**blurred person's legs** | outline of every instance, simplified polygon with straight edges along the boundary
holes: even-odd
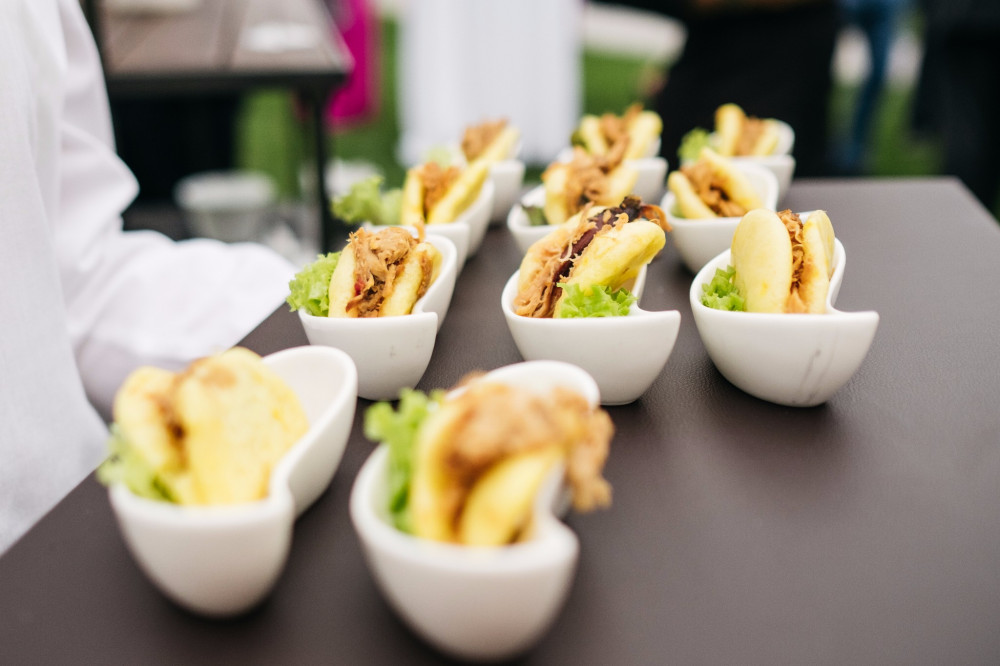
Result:
[[[896,20],[900,3],[893,0],[861,0],[854,2],[843,2],[846,24],[857,26],[865,36],[868,48],[870,68],[857,100],[847,141],[839,158],[838,168],[845,173],[859,173],[866,167],[866,155],[876,108],[884,84],[889,55],[895,33]]]
[[[748,114],[779,119],[789,123],[796,133],[794,154],[797,162],[796,176],[814,176],[827,174],[828,128],[828,104],[832,81],[831,66],[838,26],[837,9],[833,2],[810,2],[789,9],[698,20],[688,22],[688,37],[682,55],[667,73],[667,82],[653,103],[664,122],[661,153],[672,164],[676,164],[678,146],[683,135],[695,127],[713,128],[716,107],[731,101],[740,104]]]

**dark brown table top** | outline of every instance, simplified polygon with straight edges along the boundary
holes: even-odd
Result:
[[[167,14],[135,14],[107,9],[97,11],[108,90],[112,97],[161,95],[170,93],[229,92],[270,86],[328,93],[340,84],[352,66],[350,57],[321,0],[202,0],[193,10]],[[299,48],[272,51],[256,49],[249,45],[249,37],[262,27],[294,26],[314,29],[315,41]]]
[[[764,403],[732,387],[715,370],[701,344],[686,300],[690,279],[670,245],[650,269],[643,307],[681,310],[681,332],[667,367],[649,391],[634,404],[608,409],[618,429],[606,472],[616,491],[610,510],[567,520],[581,539],[581,561],[570,597],[552,631],[522,661],[547,664],[752,663],[837,664],[996,663],[1000,661],[1000,381],[1000,298],[1000,226],[952,179],[892,181],[806,181],[794,183],[787,202],[792,209],[826,208],[849,255],[838,308],[878,310],[882,320],[869,356],[852,381],[822,407],[799,409]],[[298,521],[288,567],[268,600],[243,618],[212,622],[181,611],[160,595],[135,567],[117,531],[104,489],[89,478],[0,559],[0,663],[439,663],[443,660],[397,621],[372,582],[348,519],[348,496],[355,474],[373,447],[355,426],[343,462],[328,492]],[[465,266],[421,388],[446,387],[472,369],[489,369],[520,360],[497,305],[502,285],[520,261],[513,241],[503,227],[490,230],[481,252]],[[263,354],[306,341],[295,317],[281,308],[245,340]]]

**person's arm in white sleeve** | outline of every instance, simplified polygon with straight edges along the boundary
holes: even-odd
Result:
[[[122,232],[121,212],[135,194],[134,179],[114,153],[108,104],[96,47],[76,0],[59,0],[66,50],[63,73],[65,94],[60,111],[57,197],[53,230],[64,288],[75,354],[89,397],[106,416],[112,396],[128,372],[143,363],[175,369],[200,356],[232,346],[283,302],[294,267],[270,249],[254,244],[229,245],[206,239],[176,242],[154,232]]]

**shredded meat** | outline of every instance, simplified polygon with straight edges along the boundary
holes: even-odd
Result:
[[[451,447],[444,462],[456,483],[448,502],[451,509],[449,513],[457,521],[468,492],[485,471],[506,457],[552,446],[559,446],[566,455],[566,478],[572,492],[574,508],[587,511],[610,504],[611,489],[602,472],[614,431],[612,421],[605,411],[592,409],[583,397],[574,391],[557,388],[547,395],[521,390],[499,383],[477,382],[469,385],[465,392],[454,400],[459,412],[450,431]]]
[[[399,267],[410,251],[418,242],[406,229],[399,227],[387,227],[374,233],[361,228],[350,235],[349,245],[355,256],[355,295],[347,302],[347,311],[356,311],[358,317],[374,317],[378,315],[382,302],[392,291]]]
[[[621,164],[628,141],[619,141],[613,145],[606,155],[591,155],[579,147],[575,148],[571,160],[566,163],[551,164],[550,169],[563,169],[567,171],[566,185],[563,193],[571,215],[581,211],[588,203],[604,201],[607,197],[609,186],[609,174]]]
[[[735,148],[734,155],[739,156],[751,155],[755,145],[760,137],[764,132],[766,128],[766,121],[755,117],[746,117],[742,124],[742,130],[739,139]]]
[[[476,126],[471,126],[465,129],[461,144],[461,148],[467,161],[471,162],[481,155],[485,150],[500,134],[507,127],[507,119],[501,119],[493,122],[488,121]]]
[[[748,211],[744,207],[730,199],[721,182],[706,162],[700,160],[691,165],[681,167],[680,171],[687,177],[699,198],[712,210],[718,215],[724,217],[738,217],[743,215]]]
[[[604,113],[599,120],[601,132],[609,146],[615,146],[619,143],[624,142],[624,146],[620,149],[623,151],[627,148],[629,138],[628,133],[628,128],[642,112],[643,107],[640,103],[635,103],[630,106],[621,117],[611,113]]]
[[[459,168],[454,166],[443,168],[437,162],[428,162],[421,166],[421,177],[424,187],[424,212],[431,210],[436,203],[442,199],[449,188],[459,178],[460,172]]]
[[[789,313],[803,313],[807,311],[806,306],[799,293],[800,285],[804,263],[804,251],[802,243],[803,226],[800,217],[787,209],[778,213],[779,218],[786,227],[792,246],[792,281],[789,296],[784,310]]]
[[[649,219],[667,230],[671,229],[664,213],[658,206],[643,204],[638,196],[630,195],[625,198],[619,206],[604,209],[593,215],[581,214],[582,221],[571,235],[566,237],[562,243],[555,243],[542,247],[538,256],[538,269],[520,289],[514,301],[515,314],[543,319],[552,316],[559,291],[557,286],[570,272],[574,263],[597,234],[606,227],[616,228],[640,218]]]

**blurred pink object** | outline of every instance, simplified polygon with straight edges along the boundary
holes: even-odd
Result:
[[[327,122],[339,128],[369,120],[379,111],[379,48],[380,34],[378,16],[373,10],[371,0],[329,0],[331,15],[354,61],[354,67],[345,84],[333,97],[326,109]]]

